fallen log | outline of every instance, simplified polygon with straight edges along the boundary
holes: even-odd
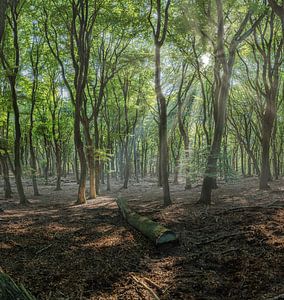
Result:
[[[157,245],[165,244],[166,243],[178,241],[178,237],[176,233],[154,221],[145,216],[142,216],[131,209],[130,209],[126,200],[121,198],[117,198],[116,201],[119,208],[123,216],[129,224],[135,228],[152,241]]]
[[[31,295],[25,288],[22,284],[18,285],[16,284],[10,276],[0,271],[0,299],[3,300],[10,300],[14,299],[21,300],[36,300],[36,298]]]

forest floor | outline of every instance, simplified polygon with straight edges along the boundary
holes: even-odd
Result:
[[[0,213],[0,267],[17,281],[23,284],[40,300],[55,299],[155,299],[150,291],[154,291],[158,299],[258,299],[284,299],[275,297],[284,293],[284,204],[284,179],[273,182],[269,191],[259,191],[256,178],[246,178],[232,183],[220,184],[220,188],[214,191],[212,207],[204,207],[196,205],[200,191],[200,184],[189,191],[185,191],[182,184],[171,186],[173,205],[164,209],[162,205],[162,191],[153,180],[149,179],[136,183],[131,183],[129,189],[121,191],[119,184],[113,185],[113,192],[104,192],[96,200],[89,200],[86,205],[75,206],[77,184],[70,179],[63,182],[61,191],[53,191],[54,185],[40,185],[41,196],[33,197],[30,184],[26,181],[26,188],[31,204],[27,207],[18,206],[16,194],[13,200],[4,200],[1,185],[0,206],[5,210]],[[126,198],[134,209],[167,226],[180,235],[180,244],[157,247],[125,222],[120,213],[114,200],[118,195]]]

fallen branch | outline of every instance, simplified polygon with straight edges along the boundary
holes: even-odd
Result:
[[[157,245],[165,244],[165,243],[177,241],[178,239],[177,234],[165,227],[154,221],[149,219],[148,217],[142,216],[134,211],[130,209],[125,199],[118,198],[116,201],[119,208],[123,216],[130,225],[131,225],[151,240]]]
[[[132,276],[133,280],[137,283],[139,284],[147,290],[153,297],[153,299],[157,300],[161,300],[160,299],[157,294],[152,290],[154,289],[152,289],[142,281],[137,279],[133,274]]]

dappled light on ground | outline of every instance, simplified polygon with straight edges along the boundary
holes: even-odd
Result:
[[[281,192],[276,192],[283,182],[276,183],[272,190],[265,193],[257,189],[257,180],[242,180],[241,185],[229,184],[223,186],[214,192],[214,206],[206,207],[196,205],[200,186],[195,187],[190,191],[184,191],[179,185],[173,188],[173,205],[164,209],[161,202],[161,190],[153,184],[149,189],[148,182],[133,185],[126,191],[120,191],[118,185],[115,190],[79,206],[74,205],[74,196],[76,192],[76,185],[65,187],[60,192],[60,200],[57,204],[53,195],[43,193],[39,204],[31,204],[28,209],[17,205],[11,201],[2,203],[5,209],[0,215],[0,265],[5,271],[27,287],[40,299],[152,299],[151,292],[145,286],[151,289],[162,299],[264,299],[284,292],[280,274],[283,260],[283,202]],[[148,240],[125,222],[119,212],[114,199],[118,194],[128,200],[131,207],[177,232],[181,238],[179,244],[156,247]]]

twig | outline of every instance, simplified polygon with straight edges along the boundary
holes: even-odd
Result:
[[[275,201],[275,202],[270,203],[266,205],[249,206],[243,206],[233,207],[222,211],[217,214],[223,214],[228,212],[237,211],[249,210],[254,209],[271,208],[283,208],[283,206],[281,205],[274,205],[274,204],[279,201]]]
[[[133,274],[132,277],[134,281],[142,286],[151,293],[151,294],[155,300],[160,300],[160,298],[158,296],[150,287],[140,280],[138,280]]]
[[[280,300],[284,299],[284,294],[279,294],[281,295],[278,295],[274,297],[266,299],[267,300]]]
[[[48,249],[53,245],[51,244],[49,244],[49,245],[37,251],[36,254],[37,255],[43,252]]]
[[[150,284],[156,288],[160,291],[162,291],[162,288],[157,284],[150,279],[146,277],[143,277],[143,278],[146,282]]]
[[[220,253],[217,253],[223,255],[230,253],[230,252],[241,251],[239,248],[233,248],[226,250]]]
[[[231,237],[241,235],[245,233],[243,232],[237,232],[235,233],[234,233],[226,235],[221,236],[208,240],[197,243],[194,244],[196,245],[202,245],[214,242],[225,239]]]
[[[273,207],[276,205],[273,205],[280,202],[284,202],[282,201],[278,199],[279,200],[276,200],[266,205],[269,207]],[[278,206],[277,204],[276,206]],[[280,203],[280,205],[281,205],[281,204]]]

